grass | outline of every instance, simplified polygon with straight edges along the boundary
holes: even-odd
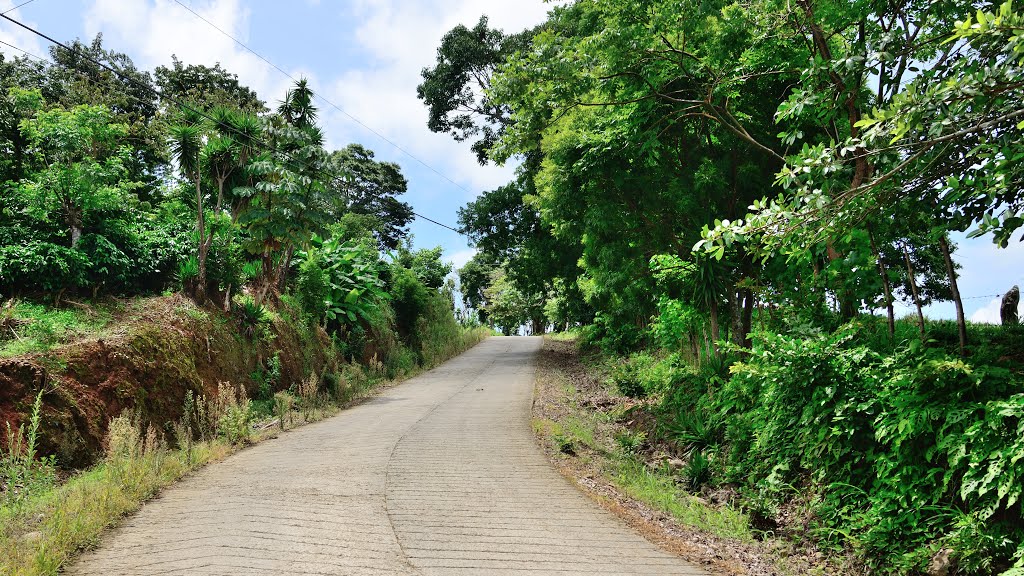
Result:
[[[738,510],[725,506],[711,506],[677,487],[675,475],[666,473],[658,469],[652,470],[637,458],[621,455],[612,462],[613,468],[611,479],[623,492],[655,509],[669,514],[678,522],[722,537],[735,539],[744,542],[753,542],[754,538],[748,517]]]
[[[0,310],[0,357],[10,357],[26,354],[44,352],[86,334],[96,333],[108,326],[114,318],[115,306],[105,304],[76,307],[53,308],[48,306],[23,302],[15,302]]]
[[[575,341],[578,337],[579,333],[578,329],[573,328],[567,331],[559,332],[555,332],[545,335],[545,337],[555,341]]]
[[[158,491],[190,472],[210,462],[221,459],[233,451],[234,447],[220,440],[192,446],[190,459],[182,450],[169,450],[159,444],[148,446],[138,441],[130,450],[110,455],[98,465],[73,477],[63,484],[39,495],[17,509],[0,508],[0,573],[13,576],[55,574],[81,548],[96,544],[104,529],[115,524],[124,515],[133,511]]]

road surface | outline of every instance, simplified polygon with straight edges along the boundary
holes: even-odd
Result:
[[[102,576],[175,574],[204,575],[433,575],[576,574],[694,575],[703,572],[651,544],[580,493],[551,467],[535,440],[529,424],[535,357],[543,342],[540,338],[494,337],[437,368],[327,420],[290,431],[208,467],[163,492],[105,538],[99,549],[88,553],[67,570],[69,574]]]

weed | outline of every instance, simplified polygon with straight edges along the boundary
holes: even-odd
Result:
[[[575,443],[572,437],[561,433],[557,433],[552,435],[552,438],[559,452],[568,455],[572,456],[576,455]]]
[[[236,388],[227,382],[220,382],[218,386],[218,393],[210,411],[216,424],[216,433],[232,444],[244,444],[249,442],[251,431],[250,426],[252,419],[252,406],[244,388],[240,386]]]
[[[278,392],[273,396],[274,404],[274,412],[279,422],[279,426],[282,431],[286,430],[286,419],[290,420],[291,416],[291,412],[295,402],[295,398],[287,392]]]
[[[249,296],[237,298],[235,312],[240,332],[247,338],[251,340],[255,338],[269,339],[272,317],[267,308]]]
[[[717,423],[708,417],[703,411],[695,409],[689,410],[681,408],[671,420],[659,422],[661,428],[669,439],[684,447],[702,448],[716,445],[719,436]]]
[[[646,440],[646,434],[643,432],[635,432],[625,429],[615,433],[614,437],[616,442],[623,453],[629,455],[636,454],[640,452]]]
[[[695,492],[710,481],[712,477],[712,473],[711,462],[703,452],[698,450],[694,450],[682,470],[682,475],[686,482],[688,489]]]
[[[55,477],[54,457],[50,457],[38,459],[36,446],[41,419],[43,391],[39,391],[34,402],[27,432],[23,423],[17,430],[11,429],[10,422],[6,422],[7,452],[0,451],[0,486],[2,490],[0,502],[5,506],[17,506],[23,503],[34,494],[44,491],[53,485]]]
[[[298,399],[303,412],[304,419],[309,420],[313,412],[319,405],[319,385],[318,378],[314,374],[299,383],[298,390]]]

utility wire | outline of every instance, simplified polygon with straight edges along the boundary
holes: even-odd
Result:
[[[82,58],[112,73],[120,79],[143,89],[163,99],[174,103],[182,108],[202,117],[218,126],[222,126],[230,130],[234,130],[231,126],[220,123],[216,119],[180,100],[167,96],[154,87],[141,82],[108,65],[85,54],[79,53]],[[0,17],[70,52],[76,52],[72,48],[44,33],[8,16],[4,13],[0,13]],[[260,139],[254,140],[261,145],[264,150],[280,154],[294,163],[309,169],[311,165],[301,163],[288,153],[277,149]],[[462,234],[459,230],[426,217],[413,211],[413,215],[457,233]],[[26,54],[31,54],[22,49],[4,42],[7,45]],[[240,133],[239,135],[249,137]]]
[[[456,182],[429,164],[419,158],[395,142],[388,138],[336,104],[318,93],[314,92],[314,96],[378,137],[448,182],[468,193],[473,192]],[[179,0],[173,0],[177,4],[258,58],[291,80],[297,81],[296,78],[276,64],[254,50],[241,41],[206,18]]]
[[[25,55],[36,59],[42,61],[46,62],[50,60],[45,58],[28,51],[2,40],[0,40],[0,44],[2,44],[19,52]]]
[[[36,0],[27,0],[1,13],[0,14],[6,14],[14,11],[31,3],[35,1]]]

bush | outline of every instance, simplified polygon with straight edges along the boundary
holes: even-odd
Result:
[[[218,434],[232,444],[242,444],[249,442],[251,431],[250,426],[252,419],[251,403],[243,386],[236,387],[224,381],[218,384],[218,394],[211,404],[209,411],[210,416]]]
[[[0,291],[8,295],[18,295],[34,289],[50,293],[61,293],[67,290],[86,286],[88,282],[89,261],[87,255],[79,250],[47,242],[29,242],[24,244],[0,246]]]
[[[322,268],[319,256],[316,252],[311,252],[305,260],[300,265],[296,283],[300,305],[304,311],[319,321],[323,320],[327,312],[327,306],[330,299],[329,280],[327,274]]]
[[[1024,541],[1024,529],[1020,521],[1020,501],[1024,479],[1024,395],[1019,377],[1002,367],[968,365],[961,359],[913,342],[888,357],[853,343],[848,329],[809,339],[760,334],[749,359],[732,367],[734,374],[721,393],[721,410],[727,415],[728,475],[734,480],[766,488],[811,483],[823,490],[816,506],[818,526],[813,529],[825,546],[839,547],[852,541],[866,565],[876,570],[922,571],[939,543],[948,542],[961,566],[1009,566],[1014,552]],[[980,533],[970,522],[985,523]]]
[[[252,297],[246,296],[236,298],[235,313],[241,333],[250,339],[258,337],[265,338],[269,335],[269,329],[272,322],[272,316],[265,306],[256,302]]]

